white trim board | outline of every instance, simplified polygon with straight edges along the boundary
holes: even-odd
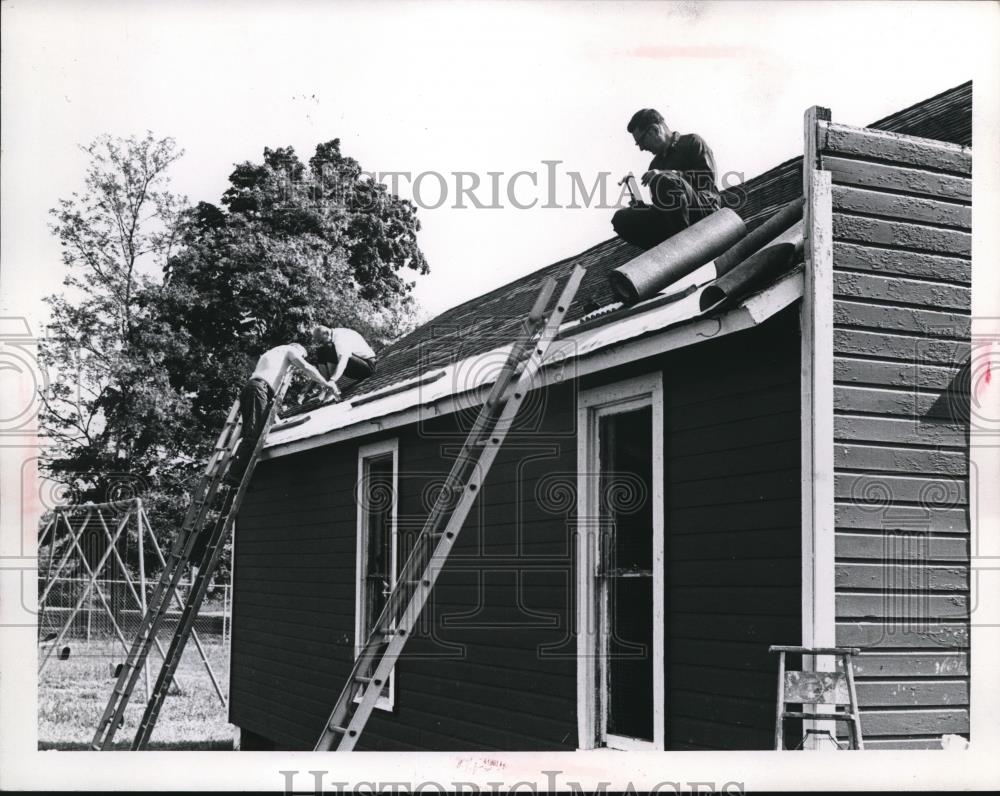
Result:
[[[720,337],[756,326],[803,296],[803,269],[798,267],[728,311],[718,315],[691,314],[690,298],[610,324],[555,340],[548,349],[538,387],[547,386]],[[509,346],[446,366],[446,376],[433,384],[352,408],[347,404],[335,404],[313,412],[313,420],[284,432],[277,432],[261,453],[261,459],[276,458],[366,435],[427,421],[475,405],[474,393],[491,385]],[[463,387],[462,373],[474,372],[478,377],[477,385],[470,389]],[[321,423],[329,428],[324,431],[315,430]],[[695,309],[698,294],[693,293]]]
[[[366,516],[362,508],[365,504],[363,492],[365,476],[365,463],[368,459],[388,454],[392,454],[392,487],[390,568],[394,587],[398,571],[398,475],[399,471],[398,438],[393,438],[360,446],[357,455],[358,477],[355,489],[356,519],[356,569],[355,592],[355,660],[359,656],[368,634],[364,626],[363,607],[367,529]],[[379,696],[375,703],[375,708],[393,711],[396,683],[394,667],[388,678],[389,693],[387,697]],[[361,701],[359,693],[354,702]]]
[[[817,131],[829,117],[829,110],[814,107],[807,110],[804,120],[804,243],[806,262],[803,299],[801,306],[801,402],[802,598],[802,646],[835,647],[835,528],[834,503],[833,276],[832,180],[830,172],[818,169]],[[831,664],[824,658],[816,661],[821,669]]]
[[[602,741],[612,748],[627,749],[660,750],[665,749],[665,692],[664,671],[665,639],[664,570],[665,545],[663,440],[664,434],[662,373],[656,372],[579,392],[577,415],[579,433],[577,437],[577,517],[576,540],[577,716],[579,749],[594,749]],[[652,530],[653,556],[653,677],[654,739],[650,742],[607,734],[602,724],[606,714],[607,693],[598,658],[603,644],[601,618],[595,613],[601,609],[595,586],[601,524],[594,481],[587,474],[593,472],[592,463],[598,461],[599,445],[596,422],[603,416],[650,405],[652,412],[652,481],[649,499],[653,501]]]

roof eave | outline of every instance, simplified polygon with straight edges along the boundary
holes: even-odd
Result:
[[[588,331],[558,339],[551,345],[542,370],[542,387],[558,383],[713,339],[756,326],[803,296],[803,268],[798,266],[762,290],[745,298],[735,307],[717,314],[698,314],[666,326],[656,324],[669,316],[670,306],[655,309],[617,324],[607,324]],[[320,433],[272,443],[262,451],[261,459],[276,458],[399,427],[423,422],[469,408],[475,393],[491,385],[491,380],[484,380],[474,388],[407,405]]]

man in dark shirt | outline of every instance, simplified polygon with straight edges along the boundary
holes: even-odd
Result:
[[[652,204],[621,209],[612,217],[612,225],[620,238],[644,248],[651,248],[721,207],[721,199],[716,183],[716,169],[713,155],[705,140],[695,134],[682,135],[669,129],[662,115],[654,109],[642,109],[633,115],[627,127],[639,149],[655,155],[641,181],[650,188]]]

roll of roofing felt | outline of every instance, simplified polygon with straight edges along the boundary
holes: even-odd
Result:
[[[745,234],[745,226],[740,216],[730,209],[724,207],[681,231],[648,251],[609,273],[609,278],[612,289],[627,305],[651,297],[669,285],[707,263],[730,247]]]
[[[701,311],[729,306],[738,300],[766,286],[778,276],[792,267],[801,257],[803,246],[803,226],[801,220],[788,230],[702,290],[699,301]]]
[[[799,198],[789,203],[765,222],[743,237],[729,249],[715,259],[717,275],[721,277],[738,265],[801,219],[804,205],[803,199]]]

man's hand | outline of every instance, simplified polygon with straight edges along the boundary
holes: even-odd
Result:
[[[645,186],[649,185],[650,182],[657,177],[664,175],[679,176],[679,172],[675,170],[667,170],[653,169],[644,173],[641,178],[641,182]]]
[[[337,400],[341,400],[341,393],[334,379],[332,379],[326,383],[327,394],[326,392],[327,396],[331,395]]]

